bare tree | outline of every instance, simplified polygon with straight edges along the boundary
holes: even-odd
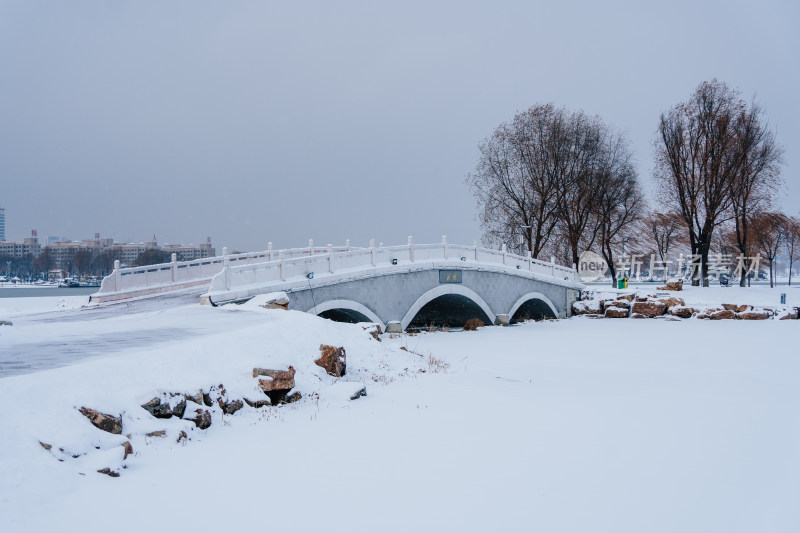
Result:
[[[773,265],[780,250],[783,246],[788,224],[787,218],[784,214],[776,212],[767,212],[754,217],[751,224],[754,244],[759,253],[768,261],[769,271],[770,287],[774,287]]]
[[[737,250],[745,257],[751,257],[748,240],[749,233],[748,226],[752,217],[770,208],[772,204],[771,200],[782,184],[780,169],[783,150],[776,142],[775,134],[767,128],[761,107],[754,103],[748,108],[743,109],[735,119],[737,169],[733,176],[731,195]],[[746,282],[746,269],[741,269],[740,286],[744,287]]]
[[[561,143],[563,178],[560,182],[559,207],[559,216],[563,234],[571,251],[571,262],[577,264],[581,249],[590,249],[596,240],[598,225],[592,223],[597,211],[600,194],[599,180],[603,169],[605,151],[608,147],[607,141],[611,133],[608,127],[603,124],[599,117],[590,117],[581,112],[574,112],[569,117]]]
[[[746,109],[738,94],[722,83],[714,80],[700,84],[688,101],[677,105],[661,116],[656,145],[656,162],[654,176],[658,186],[661,200],[667,207],[680,213],[688,229],[689,239],[694,263],[701,262],[703,286],[708,286],[708,255],[715,229],[729,218],[732,201],[732,191],[739,168],[739,158],[737,152],[738,134],[736,126],[737,119]],[[699,285],[700,279],[692,280],[693,285]]]
[[[787,258],[789,262],[789,277],[788,284],[791,285],[792,277],[792,272],[793,266],[796,261],[800,261],[800,219],[797,217],[787,217],[786,221],[784,241],[784,246]]]
[[[644,196],[637,180],[637,175],[631,160],[631,153],[624,139],[618,135],[607,143],[604,152],[604,161],[597,174],[595,181],[597,189],[596,232],[601,253],[609,268],[612,280],[612,287],[616,285],[615,251],[620,243],[624,241],[630,231],[635,231],[636,224],[640,219],[645,208]]]
[[[538,257],[549,240],[558,221],[556,216],[559,173],[557,166],[558,154],[553,152],[560,146],[557,137],[565,112],[549,104],[534,107],[516,115],[510,124],[501,124],[492,135],[479,146],[481,156],[474,172],[469,175],[467,180],[481,208],[480,218],[484,233],[484,242],[491,244],[505,243],[512,247],[515,235],[522,235],[527,248],[534,258]]]
[[[670,250],[677,246],[686,245],[685,232],[685,227],[681,215],[674,212],[665,212],[651,211],[640,220],[639,229],[643,241],[657,254],[660,261],[664,264],[668,259]],[[668,276],[667,271],[665,270],[665,278]]]

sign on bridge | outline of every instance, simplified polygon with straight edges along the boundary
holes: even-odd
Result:
[[[462,270],[439,270],[439,283],[462,283]]]

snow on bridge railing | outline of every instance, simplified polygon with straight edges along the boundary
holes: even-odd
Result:
[[[323,255],[290,257],[280,251],[277,260],[245,265],[230,265],[213,278],[208,294],[231,292],[244,287],[279,285],[290,280],[306,278],[310,273],[328,274],[339,273],[346,271],[355,272],[376,267],[391,267],[398,264],[397,269],[412,268],[415,263],[439,261],[463,261],[474,267],[478,264],[498,265],[529,272],[555,280],[576,283],[578,278],[575,270],[549,262],[532,259],[530,255],[522,256],[508,252],[504,247],[500,250],[493,250],[480,247],[475,243],[471,246],[448,244],[445,236],[439,244],[415,244],[410,236],[407,244],[396,246],[376,246],[373,239],[368,248],[341,250],[332,249]]]
[[[137,296],[171,291],[209,283],[212,278],[221,272],[226,265],[237,266],[274,261],[280,256],[287,258],[297,258],[344,252],[352,250],[348,240],[344,246],[315,246],[311,239],[308,247],[279,250],[273,250],[271,241],[266,251],[235,254],[227,255],[227,248],[223,248],[223,255],[189,261],[177,261],[177,256],[173,252],[171,262],[137,267],[129,267],[121,268],[119,260],[115,261],[113,273],[103,279],[99,291],[91,296],[91,301],[98,302],[122,299]]]

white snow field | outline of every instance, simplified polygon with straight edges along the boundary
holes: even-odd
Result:
[[[15,325],[0,327],[0,361],[35,345],[55,358],[59,344],[76,350],[65,366],[0,377],[0,531],[345,531],[800,532],[800,321],[600,320],[582,317],[466,332],[430,333],[373,339],[361,326],[336,323],[298,312],[262,309],[254,305],[211,307],[183,303],[175,306],[137,305],[9,316]],[[296,387],[305,397],[295,404],[257,409],[246,406],[232,416],[210,407],[212,426],[202,431],[186,420],[152,418],[140,405],[161,393],[205,390],[223,383],[231,399],[258,395],[252,367],[296,367]],[[336,380],[314,364],[321,342],[347,348],[347,375]],[[83,406],[123,417],[123,436],[96,430],[76,409]],[[121,473],[117,479],[95,472],[104,466]],[[351,401],[349,397],[364,384],[369,395]],[[123,442],[130,441],[135,453],[123,460]],[[166,437],[144,436],[165,429]],[[190,440],[175,441],[183,430]],[[124,341],[126,330],[137,340]]]

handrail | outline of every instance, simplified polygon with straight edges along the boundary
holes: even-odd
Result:
[[[577,272],[561,265],[511,253],[504,249],[498,251],[477,246],[453,245],[447,243],[445,238],[439,244],[415,244],[410,237],[408,245],[388,246],[375,246],[373,240],[368,248],[352,249],[302,257],[287,257],[281,254],[277,260],[241,265],[228,265],[212,279],[208,295],[251,294],[265,287],[285,287],[314,278],[316,282],[323,283],[316,276],[328,279],[332,276],[342,278],[378,269],[385,273],[417,268],[416,265],[435,263],[460,266],[475,269],[490,267],[510,270],[516,274],[528,277],[543,278],[552,283],[567,286],[578,286]]]
[[[408,268],[418,263],[457,261],[471,268],[478,268],[482,265],[518,270],[535,277],[543,276],[557,283],[570,285],[578,282],[575,270],[554,263],[533,259],[529,254],[524,256],[508,252],[504,247],[498,250],[480,247],[474,242],[472,246],[447,243],[446,236],[437,244],[416,244],[410,236],[407,244],[392,246],[375,245],[374,239],[367,248],[351,247],[348,239],[345,246],[315,246],[311,239],[308,247],[274,250],[270,242],[266,251],[230,254],[223,248],[223,255],[189,261],[177,261],[174,253],[171,262],[145,266],[121,268],[117,260],[113,273],[104,278],[98,292],[93,295],[93,300],[99,301],[123,298],[130,294],[162,292],[209,283],[209,293],[229,291],[233,288],[256,284],[277,285],[296,278],[303,278],[310,272],[329,274],[336,272],[355,272],[375,267],[387,267]]]

